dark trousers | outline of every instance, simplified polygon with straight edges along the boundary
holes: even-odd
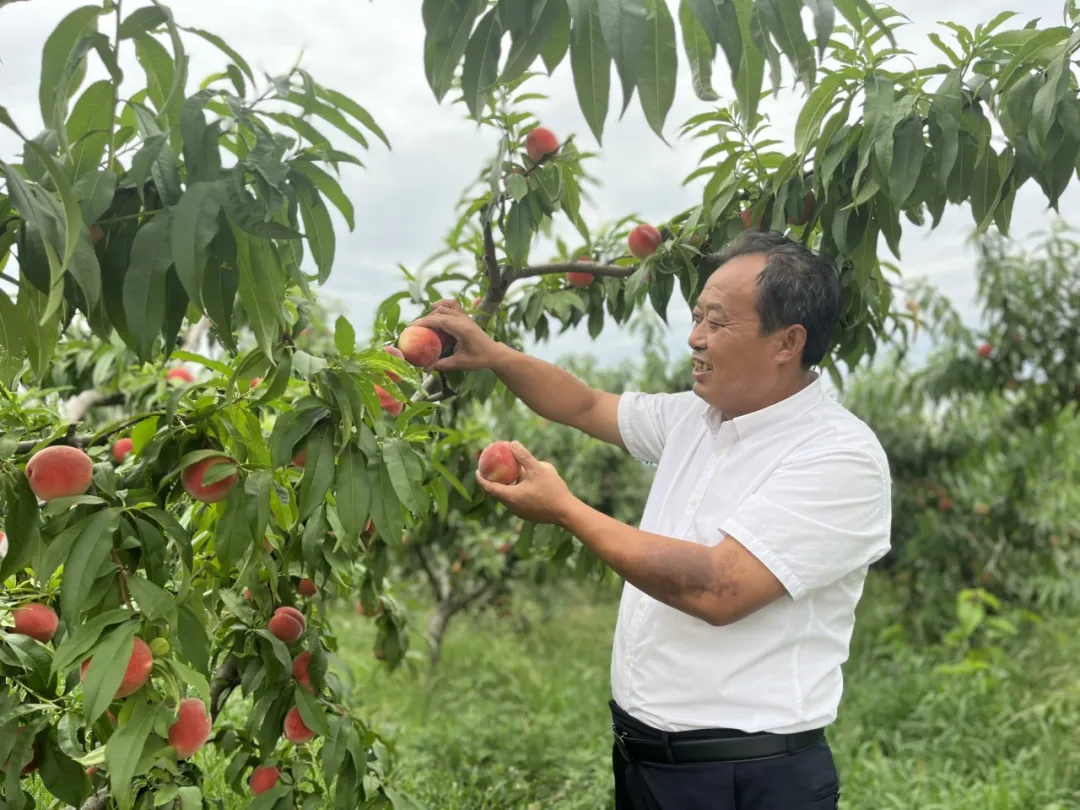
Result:
[[[764,759],[723,762],[690,763],[628,762],[613,741],[613,766],[616,810],[832,810],[839,806],[839,784],[830,746],[823,740],[797,753]],[[633,718],[614,702],[609,701],[615,729],[634,738],[657,740],[699,739],[709,737],[742,736],[744,732],[716,729],[675,732],[664,732]]]

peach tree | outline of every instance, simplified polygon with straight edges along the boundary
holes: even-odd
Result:
[[[651,126],[660,133],[673,97],[678,59],[673,16],[660,0],[424,0],[424,70],[438,101],[454,88],[494,148],[434,274],[411,274],[407,290],[383,303],[365,346],[346,317],[335,319],[331,341],[304,343],[317,286],[329,279],[336,249],[329,204],[352,226],[354,210],[337,177],[358,159],[339,145],[387,138],[363,106],[300,69],[258,78],[241,55],[214,33],[182,26],[160,1],[125,14],[118,0],[69,12],[45,42],[38,96],[44,129],[34,134],[0,105],[0,122],[22,139],[21,155],[0,162],[0,427],[0,488],[3,492],[2,605],[13,616],[0,639],[0,778],[7,803],[30,807],[32,778],[59,801],[88,808],[204,804],[203,745],[225,757],[225,782],[259,807],[409,805],[395,786],[389,746],[363,719],[331,665],[337,642],[324,608],[331,595],[356,593],[379,626],[375,653],[394,666],[406,655],[405,615],[393,596],[392,558],[415,531],[426,537],[476,508],[469,434],[456,425],[455,397],[510,401],[492,376],[420,373],[450,342],[413,331],[402,308],[454,294],[498,339],[519,343],[584,324],[591,335],[627,322],[645,302],[664,317],[676,284],[687,303],[701,285],[701,256],[746,227],[788,228],[836,261],[850,295],[829,367],[856,364],[908,316],[896,313],[878,254],[879,237],[897,254],[901,219],[936,224],[946,203],[970,203],[977,227],[1006,229],[1016,189],[1033,178],[1054,205],[1075,168],[1077,99],[1071,64],[1077,19],[1070,5],[1069,25],[1005,29],[1007,14],[939,44],[948,62],[907,70],[890,39],[896,13],[861,0],[811,1],[816,51],[801,26],[801,0],[685,0],[678,13],[698,97],[715,101],[709,78],[719,45],[731,70],[737,100],[689,120],[683,132],[704,140],[702,203],[661,223],[587,224],[587,151],[521,112],[519,91],[539,61],[551,73],[568,57],[585,122],[600,141],[614,63],[627,104],[636,90]],[[759,107],[766,62],[775,88],[789,63],[808,92],[790,155],[776,148]],[[195,35],[221,50],[223,69],[191,89],[184,41]],[[135,51],[145,85],[122,98],[122,53]],[[100,423],[90,409],[122,407],[107,389],[133,366],[133,385],[121,387],[123,415]],[[578,553],[569,539],[543,528],[534,546]],[[555,237],[549,257],[531,260],[540,233]],[[197,352],[199,330],[223,350],[217,357]],[[991,116],[1005,133],[1004,148],[990,143]],[[107,76],[84,86],[91,59]]]

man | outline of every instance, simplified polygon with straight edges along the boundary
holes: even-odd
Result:
[[[693,390],[676,394],[608,393],[591,389],[562,369],[493,341],[453,302],[442,301],[416,323],[444,329],[458,340],[454,354],[434,364],[434,369],[491,369],[532,411],[628,450],[638,459],[659,464],[639,529],[627,526],[575,499],[550,463],[540,463],[515,442],[523,473],[518,483],[505,486],[479,478],[484,489],[526,520],[558,524],[573,534],[625,579],[611,661],[614,778],[617,810],[803,810],[838,807],[840,783],[823,729],[836,718],[856,608],[868,567],[890,548],[891,488],[887,458],[870,428],[825,393],[815,367],[822,360],[842,307],[842,286],[830,265],[779,233],[748,232],[707,262],[711,272],[692,311]]]

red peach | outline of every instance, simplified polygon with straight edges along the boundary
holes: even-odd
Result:
[[[382,347],[384,351],[392,355],[401,359],[404,359],[404,355],[402,351],[395,346],[389,345]],[[387,370],[386,373],[389,379],[395,383],[401,380],[400,375],[392,371]]]
[[[257,796],[271,789],[277,784],[280,774],[279,768],[272,766],[259,766],[254,768],[249,780],[249,787],[253,795]]]
[[[278,608],[268,622],[268,628],[273,635],[287,643],[295,642],[306,630],[306,619],[300,611],[292,607],[284,606]]]
[[[397,417],[404,407],[404,403],[396,399],[388,392],[380,386],[375,385],[375,390],[378,396],[382,408],[392,416]]]
[[[149,646],[144,640],[135,636],[133,649],[120,685],[113,697],[117,699],[131,695],[143,686],[150,677],[153,666],[153,656]],[[80,666],[80,680],[85,679],[86,672],[92,661],[92,657],[85,660]]]
[[[114,460],[118,463],[122,462],[127,455],[133,450],[133,440],[129,437],[125,437],[116,441],[112,448],[112,453]]]
[[[813,191],[808,191],[804,196],[799,218],[787,217],[787,224],[800,226],[806,224],[812,217],[816,203],[816,198]]]
[[[81,449],[63,445],[53,445],[43,449],[35,454],[26,465],[25,474],[31,489],[36,497],[43,501],[50,501],[56,498],[80,495],[88,491],[92,483],[93,463],[89,456]]]
[[[481,476],[488,480],[503,484],[511,484],[516,482],[520,473],[520,465],[515,456],[508,441],[497,441],[488,445],[482,452],[480,456],[478,466]]]
[[[15,632],[28,636],[42,642],[49,642],[56,633],[58,626],[58,617],[54,610],[48,605],[37,603],[32,603],[21,606],[13,611],[14,625]]]
[[[89,233],[92,243],[95,245],[104,237],[104,232],[100,225],[94,224],[89,227]]]
[[[302,744],[308,742],[316,736],[314,732],[306,727],[300,714],[298,707],[294,706],[287,713],[284,723],[284,734],[286,739],[295,744]]]
[[[257,376],[252,378],[249,384],[249,388],[254,388],[258,386],[261,382],[262,378]]]
[[[983,342],[978,348],[978,352],[981,357],[987,358],[991,355],[992,351],[992,346],[988,343]]]
[[[543,127],[536,127],[527,133],[525,142],[527,155],[534,162],[539,162],[543,157],[556,151],[559,146],[558,139],[550,129]]]
[[[306,577],[301,579],[298,585],[298,592],[305,597],[312,597],[317,593],[317,589],[312,579]]]
[[[298,467],[304,467],[307,455],[307,448],[305,448],[295,455],[291,461],[291,465]]]
[[[654,226],[647,224],[639,224],[628,234],[628,246],[631,253],[638,259],[644,259],[654,253],[662,240],[661,234]]]
[[[0,560],[4,559],[7,555],[9,546],[8,541],[6,534],[2,531],[0,531]]]
[[[166,380],[179,380],[186,383],[191,383],[194,381],[194,377],[190,370],[183,366],[180,366],[169,369],[166,375]]]
[[[181,760],[189,758],[205,744],[211,735],[212,722],[204,702],[197,698],[186,698],[180,701],[177,710],[177,719],[168,729],[168,743],[176,749],[177,758]]]
[[[182,486],[193,499],[206,503],[214,503],[225,499],[238,480],[238,473],[235,471],[225,478],[206,485],[202,483],[205,475],[208,470],[223,463],[234,464],[235,460],[225,454],[221,454],[208,457],[193,463],[184,469],[181,475]]]
[[[570,271],[567,275],[568,282],[573,286],[578,287],[585,287],[592,283],[594,279],[594,275],[590,272],[578,271]],[[586,263],[593,263],[591,257],[583,256],[576,259],[577,262]]]
[[[420,326],[409,326],[404,329],[399,337],[397,345],[406,361],[415,366],[426,368],[430,366],[439,358],[443,347],[439,335],[431,328]]]
[[[314,692],[310,679],[309,670],[311,655],[310,651],[303,651],[294,658],[292,665],[292,673],[297,682],[309,692]]]

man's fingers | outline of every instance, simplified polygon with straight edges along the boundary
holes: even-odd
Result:
[[[537,467],[538,463],[526,447],[517,441],[511,442],[511,449],[518,461],[525,470],[531,470]]]
[[[481,487],[490,495],[501,501],[505,501],[507,495],[512,488],[511,486],[501,484],[487,479],[482,476],[478,469],[475,474],[476,479]]]
[[[458,312],[463,312],[463,309],[458,301],[454,299],[445,298],[447,299],[441,299],[433,304],[431,309],[434,310],[440,307],[445,307]]]

